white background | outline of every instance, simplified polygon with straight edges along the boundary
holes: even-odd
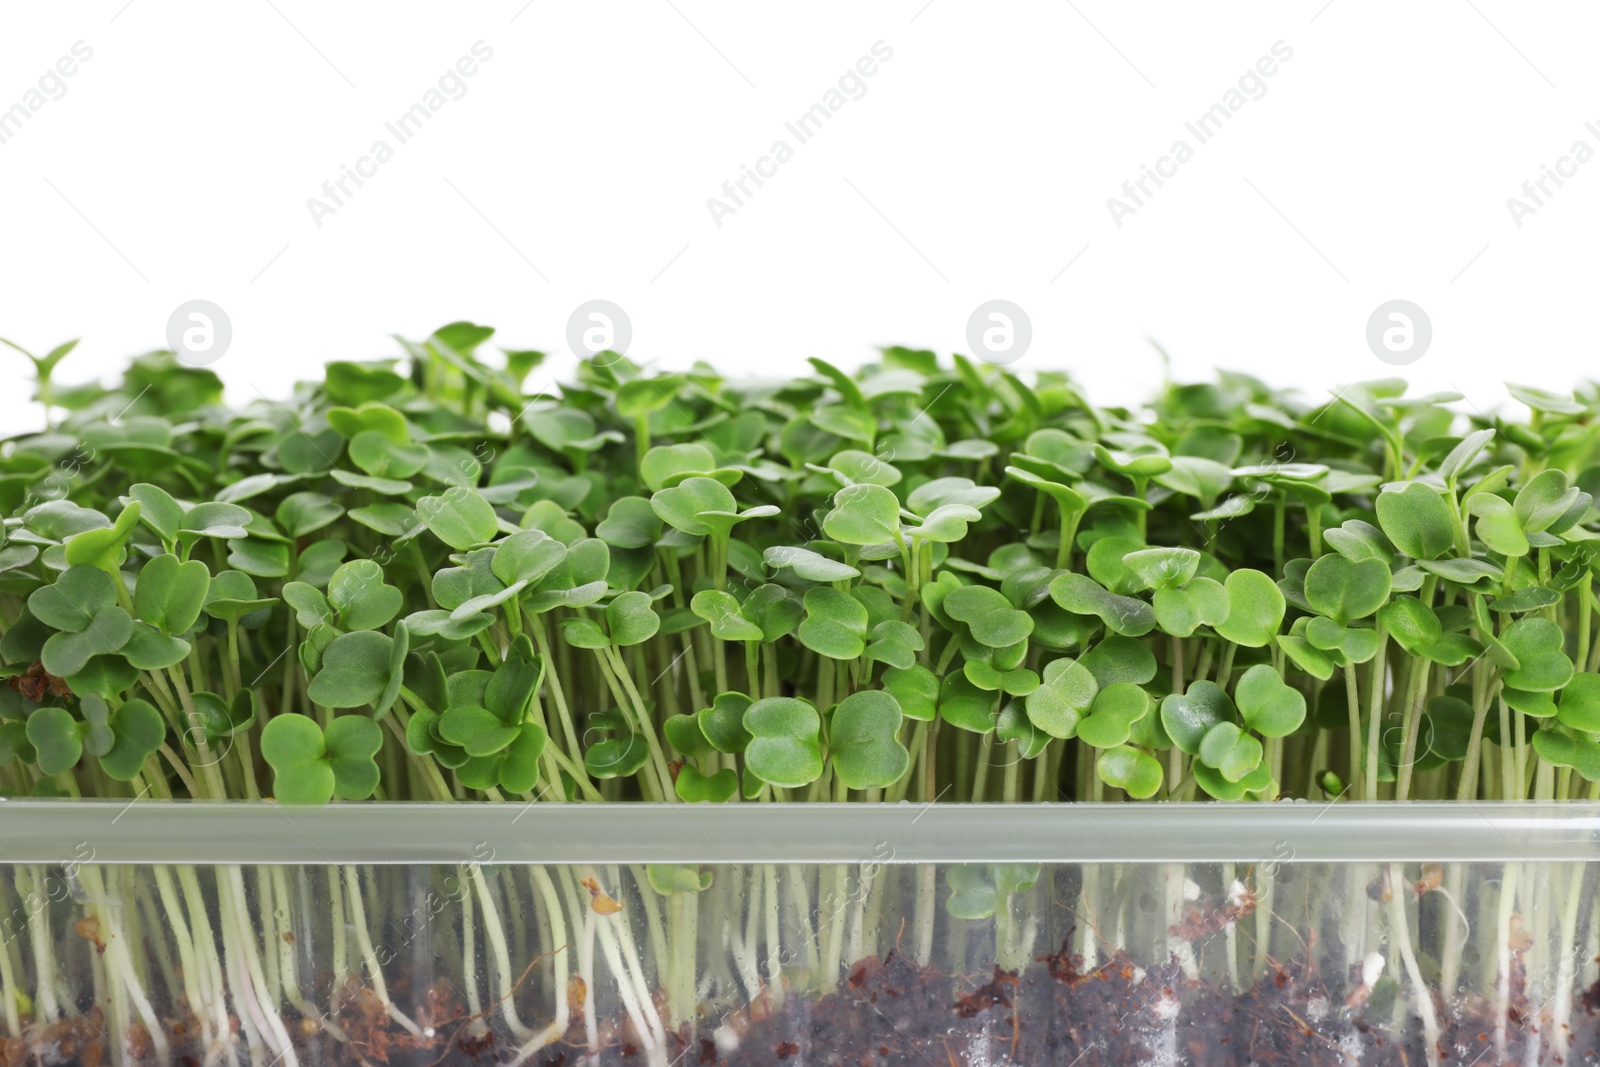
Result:
[[[1100,400],[1133,401],[1160,383],[1159,341],[1182,379],[1236,367],[1317,395],[1351,380],[1401,373],[1422,389],[1456,388],[1481,410],[1506,403],[1502,379],[1562,389],[1589,372],[1595,350],[1593,237],[1600,194],[1600,160],[1587,165],[1517,228],[1505,202],[1583,138],[1597,150],[1599,8],[1577,3],[1512,4],[1509,0],[1310,0],[1222,4],[925,0],[787,5],[675,0],[311,4],[305,0],[101,0],[72,4],[0,4],[0,111],[16,103],[79,40],[94,56],[0,148],[0,333],[39,352],[70,336],[85,339],[58,374],[65,383],[112,374],[130,354],[163,346],[168,314],[193,297],[215,301],[232,317],[233,346],[215,366],[236,402],[282,393],[326,359],[396,355],[390,333],[418,337],[461,317],[498,326],[500,343],[562,352],[569,313],[591,297],[616,301],[633,320],[632,356],[673,368],[703,357],[734,373],[796,373],[810,354],[850,365],[889,343],[962,350],[969,313],[989,298],[1012,299],[1031,315],[1034,341],[1019,368],[1066,367]],[[854,98],[719,229],[705,202],[787,133],[783,124],[819,101],[877,40],[894,50]],[[314,224],[306,202],[373,143],[480,39],[494,57],[336,213]],[[1367,351],[1364,326],[1374,307],[1396,297],[1418,302],[1433,320],[1433,345],[1420,360],[1396,371]],[[1183,125],[1217,102],[1279,40],[1294,53],[1212,141],[1200,146]],[[1195,157],[1118,229],[1105,202],[1183,137]],[[37,425],[20,356],[0,352],[0,431]]]

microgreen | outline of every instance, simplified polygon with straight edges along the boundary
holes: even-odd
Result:
[[[9,438],[0,452],[0,670],[11,682],[0,728],[0,789],[140,789],[213,798],[254,795],[268,767],[280,800],[536,797],[707,803],[924,796],[973,800],[1315,796],[1345,772],[1351,797],[1579,797],[1599,775],[1600,661],[1595,450],[1583,428],[1600,415],[1600,396],[1516,387],[1528,421],[1454,410],[1454,394],[1407,398],[1399,380],[1353,384],[1331,405],[1306,408],[1246,377],[1166,387],[1147,411],[1091,407],[1059,373],[1028,383],[1010,372],[897,348],[855,374],[815,359],[811,375],[749,386],[708,371],[657,374],[616,353],[582,363],[572,387],[529,401],[519,385],[539,354],[479,355],[493,330],[455,322],[394,360],[339,361],[284,402],[228,409],[214,376],[160,355],[138,359],[120,385],[59,391],[51,375],[72,344],[32,360],[51,429]]]

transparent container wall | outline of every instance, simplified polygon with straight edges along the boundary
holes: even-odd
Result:
[[[1593,1063],[1600,1058],[1600,862],[1308,862],[1285,856],[1256,862],[931,864],[902,862],[661,864],[507,863],[188,865],[81,863],[3,865],[2,1063],[298,1064],[902,1064]]]

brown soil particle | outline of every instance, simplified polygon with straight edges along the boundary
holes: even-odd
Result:
[[[1071,950],[1070,934],[1060,949],[1019,972],[992,966],[988,975],[955,975],[919,966],[897,950],[857,961],[832,992],[816,998],[792,990],[779,1005],[735,1009],[667,1035],[666,1062],[701,1067],[772,1067],[776,1064],[828,1067],[1121,1067],[1148,1064],[1232,1067],[1312,1064],[1333,1067],[1420,1067],[1428,1061],[1417,1019],[1403,1015],[1397,1023],[1391,997],[1345,1007],[1347,988],[1330,989],[1304,958],[1273,962],[1241,990],[1185,978],[1177,961],[1143,966],[1122,952],[1091,965]],[[477,1037],[459,1005],[437,988],[423,986],[420,1013],[445,1024],[428,1040],[416,1040],[396,1026],[371,992],[354,993],[338,1016],[352,1043],[343,1046],[315,1027],[294,1027],[303,1062],[342,1067],[496,1067],[514,1060],[516,1045],[488,1027]],[[1480,997],[1435,1004],[1441,1019],[1439,1059],[1447,1067],[1512,1064],[1552,1062],[1548,1035],[1536,1032],[1519,973],[1514,982],[1505,1056],[1495,1053],[1495,1003]],[[0,1067],[95,1067],[112,1062],[104,1022],[97,1011],[44,1028],[25,1041],[0,1041]],[[569,1033],[527,1062],[528,1067],[636,1067],[647,1059],[626,1020],[601,1020],[602,1048],[591,1058],[580,1019],[574,1016]],[[1600,1067],[1600,983],[1576,993],[1565,1067]],[[192,1067],[205,1057],[194,1020],[170,1021],[174,1062]],[[150,1035],[136,1028],[128,1044],[148,1062]]]

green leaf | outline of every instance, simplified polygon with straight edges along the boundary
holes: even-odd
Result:
[[[710,743],[700,728],[697,714],[679,714],[667,717],[662,724],[663,733],[673,750],[692,759],[709,755],[717,750]]]
[[[539,761],[549,739],[543,725],[529,722],[519,727],[517,736],[504,751],[499,764],[498,779],[501,788],[515,794],[527,793],[538,784],[540,773]]]
[[[1077,735],[1080,723],[1093,704],[1099,688],[1094,675],[1082,663],[1070,658],[1062,657],[1045,664],[1040,687],[1026,697],[1025,705],[1028,718],[1034,726],[1052,737],[1067,739]]]
[[[705,446],[695,443],[683,443],[671,445],[659,445],[648,450],[640,467],[640,475],[652,493],[677,484],[692,475],[709,475],[718,467],[712,454]]]
[[[185,633],[193,627],[198,619],[210,589],[211,576],[205,564],[197,560],[182,562],[175,556],[164,554],[151,559],[140,570],[133,600],[140,619],[157,627],[163,634],[172,635]]]
[[[348,708],[374,703],[380,699],[389,681],[392,638],[376,631],[364,630],[340,635],[323,651],[321,668],[311,682],[307,694],[313,702],[330,708]]]
[[[803,603],[800,597],[779,585],[768,583],[759,586],[752,591],[740,608],[742,616],[760,628],[763,642],[772,643],[794,631],[804,613]]]
[[[894,696],[906,718],[922,721],[930,721],[937,715],[940,681],[928,667],[919,664],[904,668],[891,667],[884,672],[882,680],[884,690]]]
[[[1078,727],[1078,738],[1097,748],[1108,749],[1120,746],[1128,742],[1135,728],[1152,709],[1152,702],[1148,694],[1139,686],[1129,682],[1116,682],[1099,690],[1088,713]]]
[[[795,698],[773,697],[754,702],[744,714],[743,725],[752,738],[745,750],[746,765],[753,774],[771,785],[792,788],[808,785],[822,774],[824,763],[820,734],[821,718],[811,705]]]
[[[52,584],[37,589],[28,598],[28,608],[33,617],[53,629],[68,633],[79,633],[86,629],[97,614],[117,604],[116,580],[100,569],[89,566],[74,566],[61,573]]]
[[[995,865],[959,864],[948,867],[945,878],[950,891],[946,901],[946,910],[953,918],[976,921],[992,918],[1010,894],[1031,890],[1039,878],[1040,868],[1039,864],[1009,864]]]
[[[716,590],[702,590],[694,595],[691,602],[691,609],[695,615],[709,622],[712,635],[722,641],[761,641],[764,635],[760,627],[744,618],[740,613],[740,603],[730,594]]]
[[[391,621],[403,607],[403,596],[400,590],[385,583],[384,572],[377,562],[370,559],[358,559],[343,564],[335,570],[329,581],[327,601],[337,614],[338,625],[345,630],[377,630]]]
[[[1184,638],[1191,636],[1200,625],[1215,627],[1225,622],[1231,609],[1231,603],[1226,587],[1212,579],[1202,577],[1194,579],[1182,588],[1163,587],[1156,589],[1153,599],[1153,607],[1158,625],[1165,632],[1175,637]]]
[[[485,757],[501,752],[517,737],[519,726],[507,725],[497,716],[486,708],[477,706],[452,706],[440,716],[437,726],[438,733],[446,741],[461,748],[471,757]]]
[[[969,585],[952,590],[943,600],[943,610],[952,618],[966,624],[973,639],[990,648],[1006,648],[1026,639],[1033,630],[1033,619],[1025,612],[1017,609],[998,591],[987,586]]]
[[[807,591],[804,598],[805,619],[800,624],[798,634],[801,644],[825,657],[838,660],[855,660],[865,651],[868,616],[867,609],[850,594],[828,587],[817,587]]]
[[[1229,602],[1229,608],[1225,618],[1212,626],[1222,638],[1242,646],[1256,648],[1269,646],[1281,626],[1286,609],[1285,597],[1269,576],[1259,570],[1241,569],[1230,572],[1224,584]]]
[[[829,538],[844,544],[859,545],[900,544],[900,500],[890,489],[872,483],[860,483],[840,489],[834,496],[834,507],[824,519],[823,529]]]
[[[491,505],[480,493],[473,489],[455,486],[440,495],[423,497],[417,502],[416,513],[427,529],[447,545],[459,551],[463,551],[492,540],[498,531],[498,520]]]
[[[660,628],[660,619],[654,611],[650,594],[639,591],[629,591],[619,595],[608,604],[605,611],[612,644],[621,647],[640,644],[654,636]]]
[[[1096,616],[1113,632],[1131,637],[1143,636],[1156,626],[1155,613],[1150,605],[1134,598],[1112,594],[1088,576],[1065,571],[1050,583],[1050,596],[1060,607],[1075,614]]]
[[[179,530],[179,542],[189,546],[206,537],[229,539],[245,538],[248,532],[246,528],[251,521],[251,513],[243,507],[234,504],[213,501],[197,504],[186,511]]]
[[[1157,672],[1157,664],[1154,654],[1146,644],[1131,637],[1112,635],[1105,638],[1081,658],[1083,665],[1088,668],[1102,687],[1118,682],[1131,682],[1141,686],[1153,680]]]
[[[1476,531],[1480,540],[1492,551],[1511,558],[1525,556],[1530,550],[1530,544],[1512,505],[1501,498],[1490,493],[1482,493],[1472,497],[1467,506],[1470,513],[1477,518]]]
[[[1206,794],[1217,800],[1230,801],[1240,800],[1247,794],[1261,794],[1272,786],[1270,767],[1260,764],[1236,783],[1230,781],[1218,770],[1198,760],[1192,767],[1196,781]]]
[[[568,551],[568,547],[543,531],[529,529],[513,533],[495,546],[491,566],[492,574],[507,586],[522,582],[532,584],[540,582],[564,560]]]
[[[686,802],[722,803],[730,800],[738,789],[738,777],[734,770],[727,768],[722,769],[708,776],[702,773],[690,764],[679,768],[674,784],[676,795]]]
[[[610,730],[613,735],[590,745],[584,753],[584,769],[593,777],[605,779],[632,776],[648,761],[650,755],[647,741],[641,735],[629,731],[626,722],[618,712],[613,711],[605,715],[591,717],[591,722],[601,728]]]
[[[1218,771],[1228,783],[1238,783],[1260,766],[1264,752],[1261,742],[1231,722],[1224,721],[1215,724],[1207,730],[1199,745],[1198,758],[1207,766]]]
[[[1579,737],[1559,728],[1543,726],[1534,733],[1531,739],[1532,746],[1541,759],[1553,765],[1573,768],[1585,779],[1592,782],[1600,781],[1600,742],[1588,737]]]
[[[720,527],[707,519],[714,514],[733,514],[738,506],[731,492],[720,482],[708,477],[690,476],[673,486],[656,491],[651,498],[651,507],[664,522],[676,529],[692,536],[707,536]]]
[[[713,878],[711,872],[685,865],[647,865],[647,879],[654,890],[662,896],[670,896],[681,893],[700,893],[710,888]]]
[[[1339,555],[1330,554],[1320,557],[1312,563],[1305,575],[1305,598],[1314,610],[1342,625],[1369,616],[1378,610],[1388,598],[1391,586],[1391,575],[1388,565],[1380,559],[1370,559],[1354,562]]]
[[[1403,484],[1386,486],[1376,499],[1375,505],[1380,525],[1388,538],[1403,554],[1417,560],[1433,560],[1451,550],[1454,544],[1454,523],[1449,509],[1438,490],[1422,482],[1412,481]]]
[[[77,765],[83,753],[83,727],[65,709],[58,707],[45,707],[37,709],[26,721],[26,737],[37,752],[37,764],[42,773],[49,775],[65,772]]]
[[[1161,764],[1150,754],[1129,745],[1121,745],[1101,752],[1096,761],[1096,772],[1104,783],[1123,790],[1133,799],[1146,799],[1154,795],[1162,786],[1163,772]]]
[[[1145,589],[1175,589],[1183,587],[1195,577],[1200,561],[1200,554],[1193,549],[1181,548],[1144,548],[1129,552],[1122,557],[1122,563],[1137,575]]]
[[[1445,481],[1453,486],[1462,471],[1469,467],[1494,438],[1496,430],[1490,428],[1484,428],[1467,435],[1460,443],[1456,445],[1439,465],[1438,473]]]
[[[709,744],[717,751],[730,754],[743,753],[751,740],[751,735],[744,726],[744,716],[753,703],[750,697],[742,693],[728,692],[718,694],[710,707],[700,710],[696,716],[700,730]]]
[[[325,495],[314,492],[299,492],[286,497],[280,504],[274,514],[277,523],[289,537],[297,539],[304,537],[331,524],[344,515],[344,508]]]
[[[595,528],[595,535],[615,547],[624,548],[643,548],[653,546],[661,536],[663,525],[661,518],[655,513],[649,500],[638,496],[623,496],[612,503],[606,517]]]
[[[370,429],[359,432],[349,440],[348,451],[352,462],[368,475],[383,481],[396,481],[412,477],[427,466],[430,454],[425,446],[407,441],[396,441],[380,430]]]
[[[1530,692],[1550,692],[1566,686],[1574,677],[1574,665],[1565,654],[1563,632],[1557,624],[1545,618],[1523,618],[1510,623],[1501,633],[1500,640],[1516,659],[1518,664],[1515,669],[1506,671],[1503,677],[1506,686]]]
[[[274,790],[277,801],[287,804],[325,804],[334,794],[353,801],[369,797],[379,782],[380,771],[373,757],[382,746],[382,731],[375,721],[363,716],[345,716],[334,719],[325,733],[313,719],[294,713],[274,717],[262,732],[261,755],[274,770]]]
[[[1306,702],[1302,693],[1290,686],[1269,665],[1259,664],[1247,669],[1236,684],[1234,695],[1237,706],[1249,728],[1265,737],[1285,737],[1295,732],[1306,718]]]
[[[860,576],[860,571],[856,568],[827,558],[811,550],[799,547],[772,547],[765,550],[764,559],[767,565],[775,569],[791,567],[797,576],[810,581],[827,582],[843,581]]]
[[[115,576],[125,556],[125,546],[139,518],[142,506],[135,500],[125,505],[112,527],[84,531],[69,538],[65,543],[64,555],[68,564],[72,566],[84,565],[96,567]]]
[[[111,714],[108,724],[114,739],[111,748],[99,757],[100,767],[112,778],[119,781],[130,781],[137,777],[149,756],[158,750],[165,738],[166,725],[159,711],[147,701],[136,698],[125,702]]]
[[[899,780],[910,767],[910,754],[897,737],[903,718],[900,706],[892,695],[882,690],[869,690],[853,693],[834,709],[829,732],[829,748],[835,774],[848,788],[863,789],[888,786]]]
[[[828,468],[843,476],[847,484],[868,483],[886,487],[894,486],[902,480],[903,475],[898,469],[876,455],[859,450],[847,449],[836,453],[829,461]]]
[[[1561,691],[1558,716],[1561,723],[1571,728],[1589,733],[1600,733],[1600,674],[1584,672],[1576,674]]]
[[[44,644],[40,657],[46,671],[59,677],[70,677],[77,674],[92,656],[115,652],[121,649],[133,635],[135,627],[132,619],[121,607],[113,605],[100,610],[87,623],[81,632],[64,632],[53,635]]]
[[[1185,694],[1169,694],[1161,700],[1160,715],[1164,729],[1178,747],[1190,755],[1198,755],[1203,738],[1212,727],[1219,723],[1234,720],[1235,710],[1233,703],[1221,687],[1208,680],[1192,682]]]

